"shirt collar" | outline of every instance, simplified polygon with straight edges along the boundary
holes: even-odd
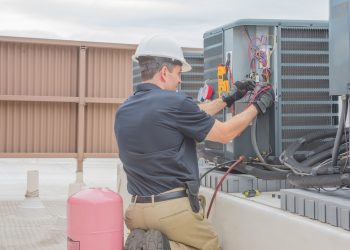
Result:
[[[136,87],[136,89],[135,93],[141,91],[146,91],[158,89],[162,89],[160,87],[152,83],[140,83],[142,84],[138,84]]]

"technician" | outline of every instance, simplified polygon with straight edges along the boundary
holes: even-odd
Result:
[[[199,175],[196,150],[196,143],[205,140],[226,144],[240,134],[259,113],[263,114],[273,105],[274,94],[271,88],[257,95],[254,103],[245,110],[224,123],[211,117],[226,107],[230,107],[235,101],[241,98],[249,91],[253,90],[254,86],[251,81],[237,82],[232,90],[219,98],[209,103],[198,105],[190,98],[176,91],[178,86],[181,82],[181,72],[191,71],[191,67],[185,60],[181,49],[176,42],[166,36],[154,35],[141,41],[133,57],[139,64],[143,82],[136,87],[135,93],[131,96],[120,106],[116,115],[115,126],[115,132],[119,149],[119,155],[124,167],[127,177],[127,184],[128,192],[133,195],[132,200],[125,214],[125,221],[128,228],[132,230],[127,240],[125,249],[156,249],[160,246],[164,249],[201,249],[210,250],[221,249],[217,234],[204,216],[204,212],[198,199],[199,184]]]

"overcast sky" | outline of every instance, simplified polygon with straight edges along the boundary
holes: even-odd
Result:
[[[328,20],[329,0],[219,0],[98,0],[0,0],[0,35],[32,37],[74,40],[109,42],[120,43],[138,43],[144,36],[155,33],[166,34],[171,36],[177,40],[181,46],[192,47],[202,47],[202,38],[204,32],[239,19],[248,18],[289,19]]]

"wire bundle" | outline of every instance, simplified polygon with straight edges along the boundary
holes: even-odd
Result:
[[[270,82],[271,76],[272,78],[272,73],[270,69],[270,59],[273,52],[275,48],[275,41],[274,39],[274,44],[272,48],[269,47],[271,47],[268,43],[268,39],[270,36],[274,38],[273,36],[269,35],[263,35],[259,37],[251,37],[249,34],[247,27],[245,25],[245,33],[244,33],[248,41],[248,54],[250,65],[250,67],[251,73],[255,71],[257,66],[257,63],[259,63],[259,68],[263,69],[262,70],[261,75],[265,83],[266,82]]]

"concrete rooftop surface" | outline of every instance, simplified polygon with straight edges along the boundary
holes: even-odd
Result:
[[[76,178],[76,159],[10,159],[0,158],[0,250],[67,250],[66,235],[66,208],[69,184],[74,183]],[[119,161],[116,159],[88,159],[84,161],[84,182],[89,187],[107,187],[114,191],[117,189],[117,166]],[[27,186],[27,170],[39,170],[39,198],[25,198]]]

